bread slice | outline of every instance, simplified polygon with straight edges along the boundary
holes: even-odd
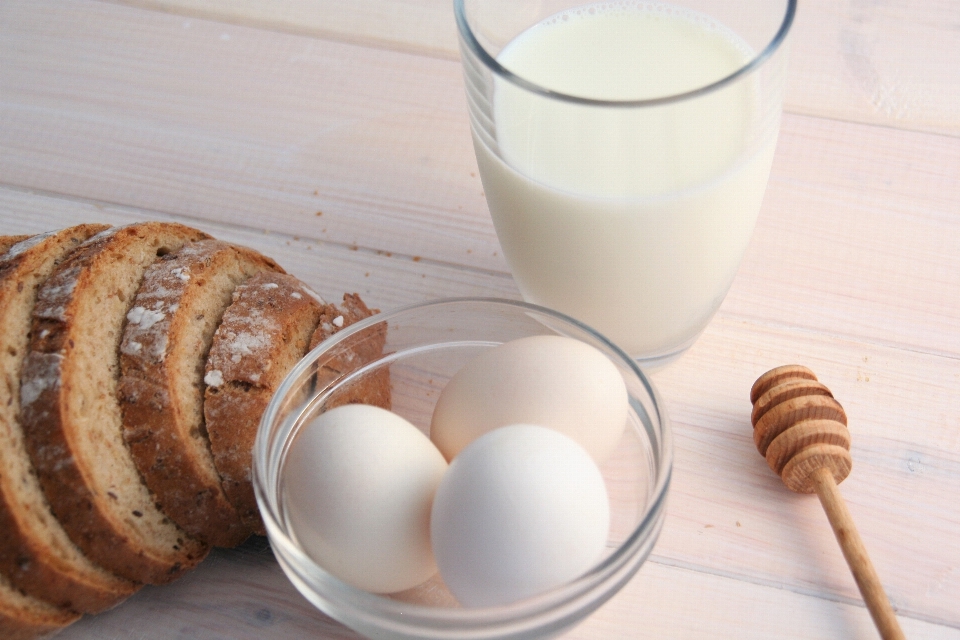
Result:
[[[0,571],[0,637],[27,640],[47,634],[68,625],[79,618],[79,614],[44,602],[26,595],[14,587]],[[0,394],[6,394],[11,397],[10,404],[15,403],[19,408],[19,375],[5,375],[6,385],[0,386]],[[9,469],[2,458],[7,430],[4,425],[0,425],[0,493],[8,483]],[[0,236],[0,273],[3,273],[4,263],[2,258],[12,246],[31,237],[23,234],[22,236]],[[10,352],[3,338],[11,335],[3,330],[0,334],[0,354],[18,355]],[[7,549],[2,539],[5,528],[0,519],[0,553]],[[5,492],[0,494],[0,511],[5,508]],[[0,300],[7,289],[0,284]],[[0,408],[6,407],[7,403],[0,396]],[[26,339],[27,330],[15,333]],[[0,317],[5,306],[0,301]]]
[[[31,598],[17,591],[4,577],[0,575],[0,638],[7,640],[28,640],[48,636],[79,619],[80,614]]]
[[[87,224],[36,236],[13,246],[0,260],[0,371],[6,383],[0,386],[0,572],[18,588],[31,595],[57,605],[88,613],[100,611],[115,604],[136,590],[137,585],[117,577],[91,562],[72,541],[54,517],[29,459],[20,422],[20,373],[28,346],[30,324],[38,289],[63,260],[92,235],[108,228],[104,225]]]
[[[256,503],[251,480],[252,450],[260,418],[275,391],[290,370],[306,353],[313,333],[326,303],[294,276],[262,272],[238,287],[215,335],[206,364],[204,412],[214,460],[227,496],[236,507],[245,523],[260,535],[266,534]]]
[[[123,440],[121,414],[116,395],[119,372],[119,344],[123,325],[147,267],[160,256],[176,251],[186,243],[210,237],[200,231],[176,224],[153,222],[108,229],[91,238],[65,260],[40,289],[33,315],[30,346],[21,377],[21,417],[28,451],[51,509],[73,541],[96,563],[131,581],[166,584],[201,560],[209,549],[185,533],[159,511]]]
[[[321,389],[382,356],[386,338],[386,326],[382,324],[362,331],[348,340],[330,359],[323,362],[317,373],[316,388]],[[342,388],[324,404],[328,409],[345,404],[357,403],[374,405],[389,410],[391,406],[391,396],[389,368],[384,366],[360,378],[348,386]],[[374,314],[380,310],[370,310],[357,294],[345,294],[339,309],[331,304],[326,307],[311,339],[310,350],[314,349],[323,341],[338,331]]]
[[[149,267],[129,313],[121,344],[121,373],[118,395],[123,416],[123,434],[139,470],[162,510],[187,533],[214,546],[233,547],[252,534],[224,493],[210,450],[203,414],[205,362],[215,332],[237,286],[261,271],[283,271],[276,263],[254,251],[211,239],[185,245],[178,252],[166,255]]]

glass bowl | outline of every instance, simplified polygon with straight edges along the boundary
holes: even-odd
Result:
[[[311,351],[288,375],[264,413],[254,447],[253,478],[256,496],[275,556],[290,580],[309,601],[326,614],[370,638],[461,640],[552,637],[577,624],[622,588],[650,554],[661,529],[672,466],[673,444],[668,420],[656,390],[635,362],[615,345],[585,325],[552,310],[516,301],[474,298],[441,300],[382,313],[343,329]],[[531,335],[558,335],[578,339],[600,350],[618,367],[628,390],[630,407],[627,427],[614,453],[601,467],[610,501],[611,527],[605,551],[597,564],[577,579],[539,595],[505,606],[485,608],[460,608],[437,576],[412,590],[390,595],[377,595],[354,588],[325,571],[300,548],[284,514],[282,477],[286,455],[300,428],[329,406],[349,401],[359,389],[389,374],[393,410],[428,434],[434,405],[445,383],[475,355],[505,342]],[[386,343],[379,357],[351,373],[339,374],[352,354],[369,352],[385,334]]]

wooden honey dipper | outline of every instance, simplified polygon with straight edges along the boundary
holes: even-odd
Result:
[[[796,492],[817,494],[868,609],[883,639],[904,639],[903,633],[837,485],[847,477],[851,470],[850,439],[845,412],[827,387],[820,383],[812,371],[800,365],[787,365],[772,369],[761,376],[752,387],[750,397],[753,407],[751,419],[754,427],[754,442],[772,470],[779,475],[788,488]]]

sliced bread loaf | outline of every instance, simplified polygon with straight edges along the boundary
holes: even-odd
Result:
[[[135,591],[136,584],[115,576],[89,560],[72,541],[53,515],[28,456],[19,417],[21,396],[20,373],[28,347],[31,316],[39,288],[56,268],[83,242],[107,226],[90,224],[36,236],[13,246],[0,260],[0,371],[6,384],[0,386],[0,571],[13,585],[29,594],[60,606],[87,613],[97,612],[111,606]]]
[[[291,368],[305,355],[321,313],[327,305],[294,276],[262,272],[238,287],[215,335],[206,364],[204,413],[215,463],[221,477],[224,490],[247,524],[261,536],[265,533],[256,502],[251,480],[252,450],[260,418],[275,391]]]
[[[182,530],[155,506],[155,500],[140,475],[122,436],[122,416],[116,394],[119,375],[119,344],[124,323],[147,267],[160,256],[174,252],[188,242],[209,238],[205,233],[181,225],[151,222],[110,229],[91,238],[65,260],[40,289],[33,317],[30,346],[22,372],[21,417],[28,451],[52,510],[73,541],[95,562],[130,580],[149,583],[168,583],[203,558],[208,548]]]
[[[4,577],[0,575],[0,638],[7,640],[30,640],[51,635],[78,619],[81,615],[67,609],[63,609],[25,595],[16,590]]]
[[[213,545],[231,547],[243,541],[251,532],[225,495],[211,453],[203,413],[205,362],[216,330],[237,286],[262,271],[283,271],[273,261],[256,252],[211,239],[188,244],[175,253],[164,256],[149,267],[129,313],[121,344],[121,373],[118,395],[123,416],[123,434],[142,476],[164,512],[190,535]]]

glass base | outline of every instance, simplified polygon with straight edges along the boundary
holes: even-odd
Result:
[[[637,356],[631,356],[644,372],[649,373],[653,373],[673,363],[678,359],[695,343],[705,329],[701,329],[692,337],[677,347],[673,348],[666,352],[661,354]]]
[[[638,357],[634,359],[644,372],[649,373],[653,373],[671,364],[679,358],[686,351],[688,347],[684,348],[666,355],[643,358]]]

